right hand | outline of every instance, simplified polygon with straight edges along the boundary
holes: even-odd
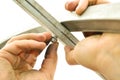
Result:
[[[103,35],[95,35],[88,37],[81,41],[73,48],[69,46],[67,46],[65,47],[66,57],[67,62],[72,65],[82,65],[95,71],[103,75],[106,79],[107,80],[120,80],[120,34],[106,33],[101,34]]]

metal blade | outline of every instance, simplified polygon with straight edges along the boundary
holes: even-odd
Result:
[[[80,20],[66,21],[61,23],[69,30],[71,31],[75,31],[90,32],[109,32],[120,33],[120,20],[109,20],[111,19],[107,20],[103,20],[102,19],[98,20]]]

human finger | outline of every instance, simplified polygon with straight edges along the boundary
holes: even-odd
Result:
[[[74,53],[73,52],[74,48],[70,46],[66,46],[64,47],[66,58],[66,59],[68,63],[69,64],[74,65],[72,64],[77,64],[77,63],[73,57],[74,57]]]
[[[28,53],[22,54],[20,55],[22,59],[26,62],[32,67],[33,67],[37,59],[37,56],[41,54],[39,53],[42,51],[38,50],[32,50]]]
[[[80,15],[81,14],[87,9],[88,5],[88,0],[80,0],[78,5],[75,10],[76,14]]]
[[[43,50],[45,48],[46,44],[47,43],[41,42],[40,42],[33,40],[18,40],[16,41],[15,41],[9,44],[4,46],[3,49],[4,50],[16,55],[17,55],[21,52],[26,51],[37,49],[39,50]]]
[[[65,5],[65,8],[70,11],[74,11],[78,14],[82,14],[84,12],[88,5],[88,0],[69,0],[71,1],[67,1]]]
[[[9,44],[5,45],[2,49],[2,50],[4,53],[8,53],[13,55],[17,55],[16,56],[20,54],[21,53],[26,53],[32,50],[37,50],[41,51],[45,48],[46,44],[46,43],[33,40],[18,40],[16,41],[15,41]],[[11,63],[15,61],[12,61],[15,59],[11,59],[14,57],[9,57],[9,55],[2,54],[2,56],[8,58],[10,62],[11,60]]]
[[[88,0],[88,4],[89,6],[97,4],[97,2],[100,0]]]
[[[78,6],[79,0],[70,0],[66,2],[65,5],[65,9],[71,11],[75,11],[76,7]]]
[[[57,61],[57,53],[58,43],[56,42],[52,44],[48,47],[48,48],[46,52],[45,58],[42,64],[40,71],[47,73],[45,74],[50,77],[51,76],[53,78],[56,67]]]
[[[109,3],[113,3],[120,0],[96,0],[96,4],[100,4]]]
[[[42,32],[44,33],[28,33],[15,36],[10,39],[7,43],[14,42],[12,41],[19,40],[25,40],[23,39],[31,40],[29,39],[34,40],[41,41],[45,41],[51,38],[51,33],[47,32]]]
[[[41,33],[45,36],[45,42],[47,42],[51,40],[52,36],[50,32],[43,32],[45,33]]]

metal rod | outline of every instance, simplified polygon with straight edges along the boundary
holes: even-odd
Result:
[[[67,29],[64,27],[66,26],[64,26],[53,17],[43,8],[41,8],[43,7],[39,5],[36,1],[32,0],[13,0],[16,1],[19,6],[20,6],[28,13],[37,21],[39,22],[37,23],[39,23],[48,30],[50,31],[57,37],[65,44],[67,45],[74,46],[78,43],[79,40]]]

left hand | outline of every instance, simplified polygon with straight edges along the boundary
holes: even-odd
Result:
[[[68,0],[65,4],[65,6],[66,10],[73,11],[77,12],[75,13],[79,15],[81,14],[86,10],[88,6],[93,5],[106,3],[113,2],[110,0]]]
[[[43,33],[39,33],[41,34],[34,33],[24,34],[11,38],[7,43],[0,51],[0,80],[53,80],[54,74],[56,68],[57,60],[57,51],[58,43],[54,43],[49,46],[46,52],[45,58],[42,65],[41,64],[41,69],[37,71],[32,69],[36,61],[37,56],[39,55],[42,50],[46,47],[46,43],[51,39],[51,34],[47,32]]]

